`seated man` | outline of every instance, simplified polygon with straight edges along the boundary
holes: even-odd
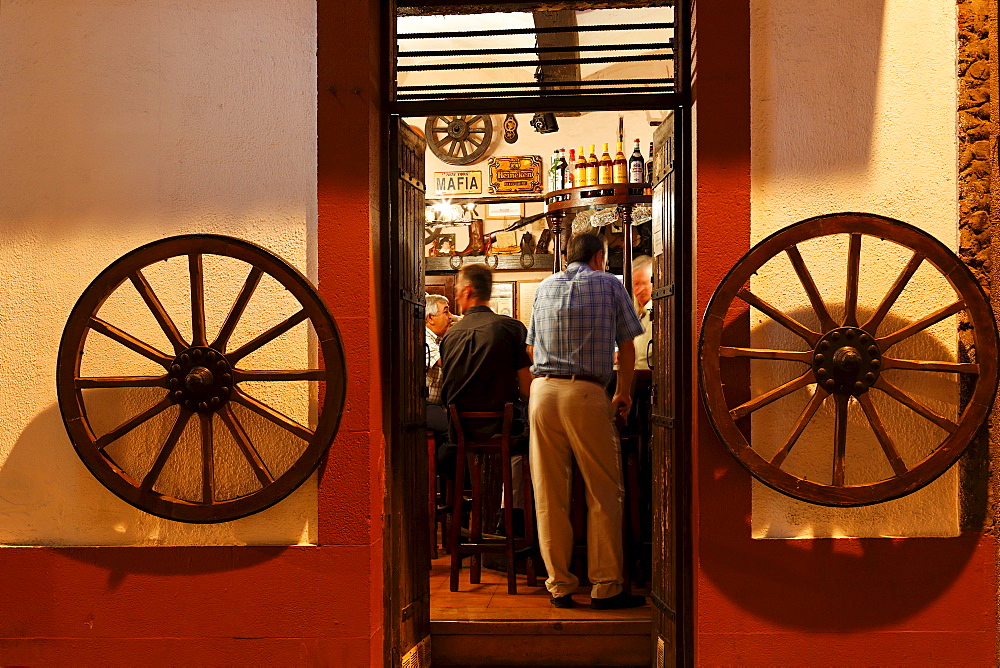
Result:
[[[456,304],[464,310],[463,318],[451,328],[441,343],[442,376],[441,395],[444,407],[454,403],[459,411],[502,411],[507,401],[515,402],[515,421],[511,433],[518,436],[522,449],[526,449],[526,420],[516,418],[523,413],[523,404],[519,404],[520,394],[526,396],[532,379],[525,343],[526,327],[517,320],[494,313],[488,305],[492,290],[492,272],[485,264],[465,265],[459,273],[456,289]],[[486,420],[469,421],[462,425],[467,439],[490,438],[502,430],[502,420]],[[441,470],[454,470],[454,446],[449,444],[448,450],[439,456]],[[518,501],[519,485],[514,484],[515,507],[522,507]],[[513,480],[520,481],[519,471],[515,468]],[[519,462],[511,460],[516,467]]]
[[[452,324],[448,299],[442,295],[426,294],[425,299],[425,326],[426,386],[427,390],[426,403],[426,418],[429,430],[434,433],[439,449],[446,440],[449,424],[446,409],[441,404],[440,388],[441,372],[441,365],[439,345],[441,338]]]

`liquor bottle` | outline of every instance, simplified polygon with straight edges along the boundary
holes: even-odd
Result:
[[[634,150],[629,159],[629,183],[642,183],[644,180],[645,164],[640,149],[640,139],[634,139]]]
[[[575,187],[583,187],[588,185],[587,178],[587,159],[584,151],[584,147],[580,145],[577,161],[574,167],[574,183]]]
[[[571,176],[571,172],[568,168],[567,161],[565,155],[565,149],[560,148],[559,151],[559,158],[557,178],[557,183],[558,189],[563,189],[569,187],[567,184],[567,175]]]
[[[617,144],[617,150],[612,167],[613,183],[628,183],[628,164],[625,156],[623,152],[623,142],[618,141]]]
[[[595,151],[595,145],[590,145],[590,153],[587,159],[586,176],[586,186],[593,186],[598,184],[598,160]]]
[[[608,184],[612,183],[612,172],[613,162],[609,153],[608,147],[608,143],[603,143],[603,152],[599,161],[598,178],[598,184]]]
[[[564,184],[564,188],[570,188],[574,187],[575,180],[575,176],[574,172],[576,167],[575,152],[574,148],[569,148],[569,158],[565,169]]]
[[[548,180],[549,191],[553,191],[559,189],[557,182],[557,177],[559,157],[559,153],[557,149],[555,149],[552,156],[549,171],[549,182]]]

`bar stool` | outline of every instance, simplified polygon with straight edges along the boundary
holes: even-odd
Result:
[[[467,458],[472,455],[470,470],[472,494],[468,534],[469,542],[461,542],[463,530],[459,504],[452,502],[456,510],[451,518],[450,535],[450,591],[458,591],[459,573],[463,556],[472,556],[470,567],[470,583],[479,584],[481,580],[481,555],[488,553],[504,554],[506,558],[508,594],[517,594],[515,556],[527,555],[527,580],[530,587],[538,586],[533,562],[538,547],[534,523],[533,493],[527,457],[523,457],[525,535],[519,538],[514,535],[513,502],[510,432],[513,419],[513,403],[507,402],[502,412],[459,412],[454,404],[449,409],[457,442],[455,484],[453,497],[461,493],[464,483]],[[482,455],[500,454],[503,491],[503,518],[504,536],[484,535],[483,522]],[[463,420],[476,419],[502,419],[502,429],[499,437],[467,441],[463,428]]]
[[[438,557],[438,524],[441,528],[441,544],[447,553],[449,542],[449,523],[452,517],[452,502],[454,482],[446,477],[442,482],[443,492],[439,492],[439,485],[437,471],[437,443],[433,433],[428,432],[427,437],[428,471],[428,511],[430,535],[430,552],[432,560]]]

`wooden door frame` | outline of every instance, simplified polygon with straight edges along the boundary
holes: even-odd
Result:
[[[677,372],[677,390],[673,400],[676,464],[672,469],[676,494],[674,555],[677,562],[675,586],[677,593],[677,665],[694,665],[694,617],[692,481],[693,477],[691,416],[695,408],[695,383],[694,333],[696,328],[694,256],[692,114],[690,40],[693,35],[691,19],[693,0],[679,0],[676,4],[675,26],[676,92],[647,96],[652,101],[637,110],[634,100],[623,103],[617,99],[595,100],[593,96],[582,98],[567,96],[546,100],[488,100],[464,102],[462,113],[528,113],[565,110],[594,112],[659,109],[673,110],[678,116],[681,137],[676,156],[679,179],[675,203],[681,222],[675,229],[674,246],[676,250],[674,281],[677,298],[675,326],[671,335],[677,338],[671,365]],[[396,39],[395,26],[397,0],[381,2],[381,69],[379,102],[381,114],[381,181],[378,256],[383,275],[390,270],[392,251],[389,247],[391,216],[389,204],[392,187],[389,171],[390,157],[389,127],[393,116],[405,117],[449,114],[455,111],[447,103],[397,102],[393,98]],[[395,374],[389,361],[398,358],[398,344],[388,327],[381,330],[380,355],[387,363],[383,364],[383,409],[384,431],[388,441],[399,431],[392,426],[395,386],[389,381]],[[386,604],[384,617],[385,633],[384,657],[388,666],[392,658],[389,631],[391,608]],[[395,308],[395,299],[384,293],[379,308],[383,324],[391,321],[391,309]],[[382,543],[390,544],[393,526],[386,523]],[[386,491],[390,490],[389,478],[400,471],[386,470]],[[394,594],[387,585],[384,598],[387,602]],[[383,562],[392,556],[385,552]],[[518,3],[498,2],[490,5]]]

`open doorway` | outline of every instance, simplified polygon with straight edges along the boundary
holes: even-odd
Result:
[[[535,286],[564,264],[563,250],[572,233],[596,230],[609,241],[610,269],[631,289],[634,262],[648,256],[653,285],[648,298],[657,327],[642,356],[652,361],[634,457],[623,463],[632,506],[626,510],[630,588],[649,597],[652,605],[626,611],[559,610],[551,607],[541,580],[529,587],[527,573],[518,573],[517,595],[507,594],[505,560],[484,558],[481,582],[472,584],[464,567],[456,592],[450,584],[448,545],[434,516],[436,506],[449,506],[446,498],[427,504],[431,486],[444,493],[446,480],[427,475],[434,458],[389,473],[401,479],[386,488],[407,491],[413,524],[408,534],[413,550],[407,568],[395,568],[386,587],[393,586],[387,629],[399,620],[409,627],[393,639],[402,654],[419,644],[425,630],[432,634],[435,663],[467,662],[485,652],[494,659],[512,648],[540,661],[546,648],[562,658],[597,665],[603,660],[618,665],[672,665],[677,654],[678,582],[684,577],[675,554],[679,528],[677,493],[676,431],[672,423],[681,375],[668,373],[679,344],[675,300],[679,263],[674,258],[684,190],[677,178],[682,162],[673,158],[683,138],[684,116],[674,83],[673,38],[658,36],[656,31],[673,33],[677,17],[672,6],[633,10],[530,11],[432,16],[416,8],[396,20],[398,53],[392,128],[398,128],[390,159],[400,152],[390,172],[395,206],[389,235],[400,277],[399,332],[417,335],[416,314],[425,294],[444,296],[452,313],[461,315],[454,293],[457,272],[465,263],[484,262],[493,269],[495,290],[490,306],[494,311],[528,323]],[[631,158],[638,140],[642,177],[626,212],[595,184],[588,196],[560,215],[552,193],[583,188],[576,166],[580,150],[600,162],[606,146],[612,162],[618,149]],[[400,386],[398,439],[430,455],[434,446],[423,447],[419,412],[411,398],[422,393],[426,358],[411,344],[393,357]],[[469,73],[498,58],[515,59],[488,69],[488,78],[468,79]],[[566,632],[550,633],[543,643],[525,640],[557,627]],[[584,642],[581,637],[604,633],[604,643]],[[422,153],[422,170],[413,161],[413,153]],[[649,63],[660,63],[653,76],[645,69]],[[420,500],[423,493],[423,513],[412,506]],[[422,188],[423,203],[413,194]]]

